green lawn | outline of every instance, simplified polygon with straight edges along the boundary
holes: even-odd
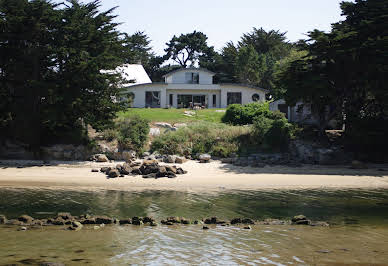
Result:
[[[199,121],[204,121],[221,123],[221,119],[225,112],[216,112],[216,110],[226,110],[224,109],[207,109],[195,111],[196,115],[189,117],[184,115],[184,111],[191,111],[193,110],[181,109],[172,109],[150,108],[127,108],[129,109],[123,112],[119,112],[118,117],[121,118],[127,118],[136,115],[149,120],[152,122],[157,122],[180,123],[185,123]]]

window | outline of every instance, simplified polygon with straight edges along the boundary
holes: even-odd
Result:
[[[185,73],[185,79],[187,84],[199,84],[199,73],[195,73],[191,72],[189,73]]]
[[[213,107],[216,107],[217,103],[216,105],[216,95],[211,96],[213,97]]]
[[[160,108],[160,92],[158,91],[147,91],[146,94],[146,107],[156,108]]]
[[[169,97],[169,105],[172,106],[173,106],[173,94],[170,94]]]
[[[260,99],[260,95],[256,93],[252,95],[252,99],[254,102],[258,102]]]
[[[233,104],[242,104],[242,93],[240,92],[228,92],[227,95],[227,103],[228,105]]]

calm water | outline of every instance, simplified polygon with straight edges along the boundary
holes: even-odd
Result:
[[[107,226],[96,231],[90,226],[78,232],[65,231],[60,227],[54,227],[17,232],[15,227],[0,226],[0,264],[26,264],[35,265],[41,262],[61,262],[67,265],[82,265],[88,263],[95,265],[113,265],[144,264],[153,265],[170,264],[255,265],[260,264],[287,265],[342,264],[374,264],[388,265],[388,190],[303,190],[227,191],[215,194],[201,194],[167,191],[126,192],[116,191],[97,191],[91,192],[25,189],[0,189],[0,213],[12,218],[22,214],[28,214],[34,217],[41,218],[54,216],[56,212],[66,211],[76,215],[85,214],[106,215],[118,218],[137,216],[152,216],[158,220],[170,216],[182,216],[195,219],[212,216],[228,219],[235,217],[247,217],[255,219],[274,218],[286,219],[301,213],[315,220],[326,220],[335,225],[330,227],[280,226],[255,226],[250,230],[245,230],[239,227],[224,227],[218,226],[205,231],[198,225],[166,227]]]

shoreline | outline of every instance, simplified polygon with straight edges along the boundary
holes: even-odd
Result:
[[[127,176],[123,178],[107,179],[104,173],[92,173],[91,170],[107,166],[115,166],[119,161],[108,163],[82,162],[66,162],[52,161],[49,166],[44,166],[41,161],[0,160],[0,187],[13,188],[37,188],[83,190],[111,190],[134,191],[159,190],[168,190],[194,192],[220,192],[228,190],[248,190],[285,189],[289,190],[316,189],[388,189],[388,165],[370,165],[370,169],[349,169],[349,166],[338,166],[304,165],[298,168],[283,166],[267,166],[263,168],[241,167],[214,161],[205,164],[201,164],[195,161],[189,161],[183,164],[174,164],[189,172],[174,179],[163,178],[159,179],[144,179],[140,176]]]

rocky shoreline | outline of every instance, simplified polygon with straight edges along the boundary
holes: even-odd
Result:
[[[234,218],[230,220],[223,220],[216,217],[205,218],[201,220],[193,220],[182,217],[168,217],[158,222],[152,217],[135,217],[123,219],[118,219],[106,216],[92,216],[87,214],[78,216],[73,216],[69,213],[63,212],[52,218],[42,219],[36,219],[28,215],[22,215],[15,219],[7,219],[5,215],[0,215],[0,225],[17,226],[19,231],[24,231],[29,229],[38,228],[49,226],[62,226],[67,230],[77,231],[82,229],[84,225],[91,225],[96,230],[97,230],[106,225],[118,225],[122,226],[126,225],[143,226],[150,226],[152,227],[160,225],[170,226],[175,225],[202,225],[204,230],[210,229],[208,225],[231,226],[241,226],[245,229],[251,229],[251,226],[258,225],[295,225],[318,226],[329,226],[329,223],[321,221],[313,221],[302,215],[295,216],[289,220],[271,219],[259,220],[255,220],[248,218]]]

